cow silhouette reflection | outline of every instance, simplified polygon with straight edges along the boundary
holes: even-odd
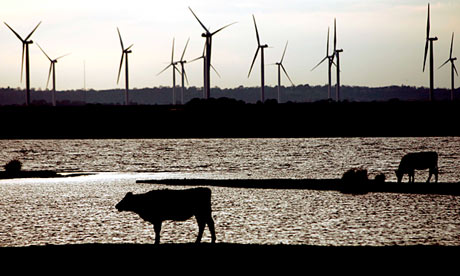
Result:
[[[155,190],[142,194],[134,194],[130,192],[115,206],[119,211],[131,211],[136,213],[143,219],[153,224],[155,235],[155,244],[160,244],[160,234],[162,222],[166,220],[184,221],[195,215],[199,228],[198,236],[195,243],[200,243],[206,225],[208,225],[211,235],[212,243],[215,243],[216,239],[214,223],[212,216],[211,201],[211,190],[208,188],[193,188],[195,189],[175,190],[170,190],[166,189],[160,190]]]
[[[409,183],[415,183],[415,170],[422,170],[429,169],[429,176],[426,182],[429,182],[433,174],[435,175],[435,182],[438,182],[438,154],[435,152],[417,152],[413,153],[409,153],[403,156],[398,168],[395,172],[397,177],[398,184],[402,181],[404,174],[408,174],[409,178]]]

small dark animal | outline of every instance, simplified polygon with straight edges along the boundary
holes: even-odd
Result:
[[[415,182],[415,170],[422,170],[429,169],[429,176],[426,182],[429,182],[433,174],[435,175],[435,181],[438,182],[438,164],[437,166],[438,158],[438,154],[435,152],[419,152],[415,153],[409,153],[404,156],[400,161],[399,168],[395,171],[397,178],[399,184],[402,180],[404,174],[408,174],[409,178],[409,182]]]
[[[166,220],[184,221],[194,216],[198,222],[199,230],[196,243],[200,243],[206,223],[211,233],[212,243],[215,243],[216,238],[215,233],[214,222],[211,213],[211,190],[208,188],[193,188],[195,189],[177,190],[170,190],[166,189],[160,190],[155,190],[142,194],[135,194],[128,192],[124,198],[115,206],[120,211],[131,211],[136,213],[143,219],[153,224],[155,233],[155,244],[159,244],[160,240],[160,234],[162,222]]]

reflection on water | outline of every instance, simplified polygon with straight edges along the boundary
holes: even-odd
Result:
[[[437,150],[440,154],[441,181],[457,182],[459,178],[458,138],[365,138],[339,139],[284,139],[126,140],[50,140],[0,141],[2,148],[0,164],[14,158],[20,158],[26,169],[52,169],[101,172],[94,175],[49,179],[20,179],[0,180],[0,246],[22,246],[38,244],[97,243],[154,243],[153,226],[132,213],[118,211],[113,207],[129,191],[140,193],[166,186],[136,183],[136,179],[173,178],[249,177],[254,178],[319,178],[340,177],[347,167],[364,166],[372,173],[384,172],[390,180],[394,180],[392,173],[404,152],[420,150]],[[460,197],[455,196],[372,193],[361,195],[351,195],[333,191],[250,189],[212,187],[214,216],[218,242],[265,244],[354,245],[418,245],[423,244],[460,245]],[[162,243],[194,242],[197,232],[197,223],[193,218],[184,222],[165,222],[162,229]],[[210,242],[210,234],[206,228],[203,242]],[[420,174],[423,179],[428,175]]]
[[[0,140],[0,164],[4,164],[15,157],[23,162],[24,169],[90,172],[165,172],[197,174],[202,173],[221,178],[339,178],[349,168],[363,166],[373,176],[383,172],[389,181],[395,181],[394,171],[397,167],[401,158],[405,153],[413,151],[437,151],[439,155],[440,181],[447,182],[458,182],[460,178],[460,137],[430,137],[426,138],[319,138],[297,139],[151,139],[129,140],[118,139],[88,140]],[[419,172],[416,176],[416,180],[427,179],[428,172]]]
[[[248,189],[213,187],[213,216],[215,220],[218,242],[264,244],[355,245],[418,245],[423,244],[460,245],[460,226],[459,209],[460,197],[451,196],[374,193],[363,195],[351,195],[333,191]],[[45,180],[0,180],[0,192],[2,196],[0,203],[0,246],[18,246],[52,244],[99,243],[154,243],[153,226],[141,219],[134,213],[117,211],[113,206],[129,191],[140,193],[166,186],[135,183],[135,174],[109,174],[102,176],[84,176],[72,178]],[[194,242],[198,227],[194,218],[183,222],[164,222],[162,230],[162,243],[173,243]],[[210,242],[210,234],[206,228],[203,242]],[[149,175],[136,175],[143,178]]]

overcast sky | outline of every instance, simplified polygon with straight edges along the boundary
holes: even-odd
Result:
[[[121,49],[116,28],[120,28],[125,46],[135,44],[129,57],[130,81],[131,88],[172,86],[172,70],[156,75],[170,62],[172,39],[176,41],[175,56],[179,59],[188,37],[191,41],[184,57],[189,60],[201,55],[204,43],[201,27],[189,10],[189,5],[203,23],[212,31],[233,22],[238,22],[214,36],[212,48],[212,63],[222,77],[212,74],[211,87],[260,86],[260,60],[258,59],[249,78],[247,76],[257,45],[252,15],[256,18],[262,43],[266,43],[273,48],[265,49],[265,64],[278,62],[281,57],[285,42],[289,43],[284,61],[284,65],[295,84],[325,85],[327,81],[327,67],[325,63],[312,72],[311,70],[326,54],[327,29],[331,26],[331,43],[334,17],[337,21],[338,47],[344,49],[341,58],[341,83],[345,85],[361,85],[370,86],[403,85],[428,86],[428,71],[422,72],[428,2],[416,0],[287,0],[282,1],[264,0],[172,0],[168,1],[134,0],[127,1],[111,0],[17,0],[4,2],[0,11],[0,20],[6,22],[25,38],[38,23],[43,21],[31,38],[35,42],[30,48],[31,72],[31,87],[45,89],[49,67],[49,61],[35,44],[38,43],[52,58],[71,53],[56,64],[58,90],[79,89],[84,85],[84,62],[86,66],[86,87],[96,89],[124,88],[124,70],[120,83],[116,83],[121,54]],[[439,66],[448,58],[451,36],[455,31],[454,54],[460,57],[460,0],[439,0],[431,2],[431,34],[440,38],[435,44],[435,67]],[[14,34],[3,23],[0,27],[0,87],[26,87],[20,81],[22,45]],[[191,86],[203,86],[202,61],[185,65]],[[450,87],[450,67],[446,66],[435,72],[435,87]],[[266,65],[266,85],[274,86],[277,82],[277,67]],[[287,85],[288,81],[284,76],[282,82]]]

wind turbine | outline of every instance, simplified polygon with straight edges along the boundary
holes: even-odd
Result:
[[[187,61],[183,59],[185,54],[186,49],[188,45],[190,38],[189,38],[186,43],[185,47],[180,60],[178,62],[181,66],[181,80],[182,84],[181,93],[181,104],[184,104],[184,92],[185,88],[184,83],[184,76],[187,81],[188,84],[188,79],[185,70],[184,64],[188,62]]]
[[[451,62],[451,101],[455,100],[454,99],[454,70],[458,77],[458,73],[454,63],[457,59],[456,57],[452,57],[453,49],[454,32],[453,34],[452,32],[452,37],[451,42],[449,59],[446,60],[438,69],[442,67],[449,62]]]
[[[30,72],[29,51],[29,45],[34,43],[33,42],[32,40],[28,40],[32,35],[41,23],[41,20],[28,36],[24,39],[16,32],[5,22],[4,23],[17,37],[22,42],[23,46],[22,51],[21,72],[21,83],[22,81],[23,70],[24,58],[24,54],[25,52],[26,73],[26,105],[28,106],[30,103]]]
[[[249,77],[256,59],[260,49],[261,52],[261,99],[262,103],[263,103],[265,99],[264,90],[264,49],[268,47],[268,45],[267,44],[261,45],[255,18],[253,14],[253,18],[256,34],[257,42],[258,44],[256,52],[253,60],[248,74],[248,79]]]
[[[133,44],[129,46],[129,47],[125,49],[124,46],[120,32],[118,26],[117,29],[121,45],[122,53],[120,65],[118,73],[117,84],[119,83],[120,75],[123,63],[123,59],[125,58],[125,105],[129,105],[129,81],[128,62],[128,54],[133,52],[129,49],[133,46]]]
[[[334,17],[334,51],[333,55],[337,56],[336,57],[336,71],[337,75],[336,94],[336,101],[338,102],[340,99],[340,53],[343,52],[343,49],[337,49],[336,46],[337,42],[336,29],[336,20]]]
[[[53,77],[53,81],[52,100],[52,105],[55,106],[56,106],[56,94],[55,96],[56,90],[56,84],[55,65],[58,60],[70,54],[70,53],[63,55],[55,59],[51,59],[46,53],[40,46],[37,42],[37,45],[50,62],[50,66],[46,88],[48,88],[48,86],[51,74],[52,72]]]
[[[204,72],[205,70],[205,84],[204,88],[206,97],[206,99],[210,98],[210,77],[211,59],[212,37],[212,36],[231,25],[235,24],[237,22],[234,22],[223,27],[214,32],[211,33],[199,19],[190,7],[189,8],[190,10],[199,23],[205,31],[202,35],[206,40],[205,45],[206,49],[205,58],[204,56],[205,67]]]
[[[286,76],[294,87],[294,84],[290,78],[282,63],[283,62],[286,51],[288,44],[288,42],[287,41],[280,61],[274,64],[275,65],[277,65],[278,69],[278,104],[280,101],[280,96],[281,78],[281,69],[282,69]]]
[[[173,82],[172,93],[172,97],[173,105],[177,104],[176,103],[176,99],[175,86],[176,86],[175,81],[175,72],[177,71],[180,73],[176,66],[178,62],[175,62],[174,59],[174,43],[175,39],[173,37],[172,50],[171,61],[169,65],[166,66],[162,71],[157,74],[157,76],[164,72],[166,70],[171,66],[173,67]]]
[[[327,59],[328,59],[328,99],[332,98],[331,97],[331,68],[334,63],[333,58],[334,60],[334,55],[329,55],[329,29],[328,27],[327,42],[326,56],[312,69],[310,70],[312,71],[315,69],[322,63]]]
[[[423,68],[423,72],[425,71],[425,67],[428,50],[428,46],[430,49],[430,84],[429,99],[430,101],[434,100],[433,89],[434,91],[434,72],[433,68],[434,64],[433,49],[433,41],[437,41],[439,39],[436,37],[430,37],[430,5],[428,2],[428,6],[427,27],[426,39],[425,48],[424,61]]]
[[[203,59],[203,79],[204,77],[203,86],[203,98],[207,97],[206,96],[205,92],[206,78],[206,58],[205,53],[206,49],[206,45],[205,43],[203,50],[203,52],[201,56],[194,59],[190,61],[187,62],[190,63],[200,59]],[[220,75],[212,64],[210,64],[211,69],[212,68],[219,78],[220,78]]]

